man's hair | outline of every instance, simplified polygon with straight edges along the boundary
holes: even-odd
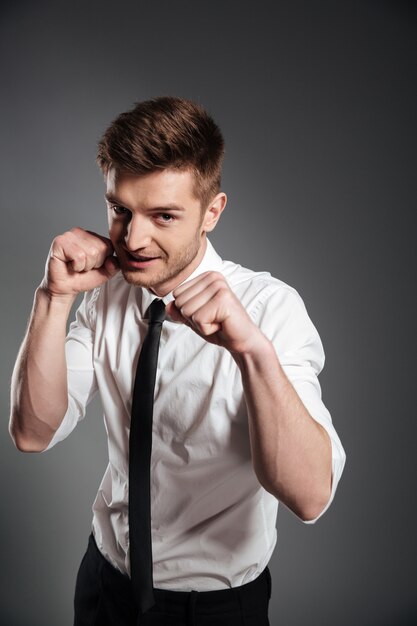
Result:
[[[224,141],[221,131],[212,118],[201,105],[186,99],[175,97],[159,97],[153,99],[137,103],[134,108],[119,115],[105,132],[98,145],[97,162],[104,174],[111,167],[133,174],[142,175],[162,169],[173,168],[192,171],[195,179],[194,194],[201,201],[203,209],[220,190],[222,161],[224,154]]]

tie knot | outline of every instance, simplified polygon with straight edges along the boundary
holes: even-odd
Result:
[[[165,319],[166,314],[164,302],[160,299],[154,299],[150,306],[149,305],[148,314],[149,324],[153,324],[158,323],[162,324]]]

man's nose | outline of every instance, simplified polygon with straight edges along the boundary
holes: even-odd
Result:
[[[133,252],[139,249],[146,248],[151,243],[151,231],[152,227],[148,219],[144,216],[136,214],[133,214],[130,221],[127,225],[125,237],[125,245],[128,250]]]

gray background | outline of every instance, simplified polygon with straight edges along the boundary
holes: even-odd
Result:
[[[10,374],[52,237],[75,225],[107,233],[102,181],[94,162],[96,142],[110,120],[139,100],[166,93],[194,98],[206,106],[223,129],[227,144],[223,184],[230,203],[212,240],[222,255],[254,269],[266,269],[299,290],[324,343],[327,364],[320,378],[324,398],[348,454],[347,465],[333,505],[317,525],[308,528],[282,507],[278,520],[279,542],[270,565],[273,578],[271,625],[393,626],[417,623],[415,446],[416,434],[416,365],[414,333],[415,250],[417,10],[414,2],[231,2],[158,2],[57,1],[3,2],[1,6],[1,173],[0,198],[2,215],[1,276],[2,285],[1,330],[1,541],[0,622],[6,626],[71,626],[73,584],[90,528],[92,502],[106,464],[106,443],[98,401],[70,438],[47,454],[25,456],[15,450],[7,432]]]

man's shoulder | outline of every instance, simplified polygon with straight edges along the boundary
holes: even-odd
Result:
[[[267,289],[273,291],[282,289],[296,292],[295,289],[282,280],[271,275],[270,271],[259,271],[251,269],[234,262],[225,260],[222,264],[222,272],[232,289],[237,292],[238,291],[244,292],[248,290],[257,292]]]
[[[257,305],[260,306],[268,301],[272,298],[277,295],[282,299],[292,298],[292,295],[299,297],[298,292],[291,286],[282,280],[271,275],[270,271],[256,271],[231,261],[223,261],[222,272],[228,283],[231,288],[246,308],[250,308]]]

